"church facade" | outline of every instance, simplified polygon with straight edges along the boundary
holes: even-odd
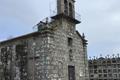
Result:
[[[38,28],[38,31],[24,35],[15,38],[0,42],[0,80],[88,80],[89,78],[88,68],[87,53],[87,41],[85,38],[84,34],[82,35],[77,31],[75,26],[81,22],[75,18],[75,10],[74,5],[75,1],[73,0],[57,0],[57,13],[56,15],[51,17],[51,21],[49,22],[48,22],[47,18],[45,22],[41,21],[37,24]]]

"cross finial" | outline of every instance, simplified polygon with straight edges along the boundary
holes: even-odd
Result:
[[[85,34],[83,33],[82,32],[82,37],[85,38]]]
[[[100,57],[102,57],[102,54],[100,54]]]

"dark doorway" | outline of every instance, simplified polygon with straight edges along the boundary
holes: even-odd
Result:
[[[69,80],[75,80],[75,66],[70,66],[69,64],[68,68],[68,72]]]

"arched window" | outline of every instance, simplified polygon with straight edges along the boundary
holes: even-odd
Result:
[[[73,8],[71,3],[69,3],[69,16],[72,17],[73,17]]]
[[[67,0],[64,0],[64,12],[67,16],[68,14],[68,4]]]

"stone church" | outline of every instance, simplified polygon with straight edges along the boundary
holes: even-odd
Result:
[[[75,1],[73,0],[57,0],[57,14],[53,16],[51,16],[51,21],[46,20],[45,22],[41,21],[37,24],[37,31],[27,34],[17,37],[7,40],[0,42],[0,80],[87,80],[89,79],[88,70],[87,51],[87,41],[85,38],[84,34],[82,35],[77,31],[75,26],[81,22],[81,21],[76,18],[75,11]]]

